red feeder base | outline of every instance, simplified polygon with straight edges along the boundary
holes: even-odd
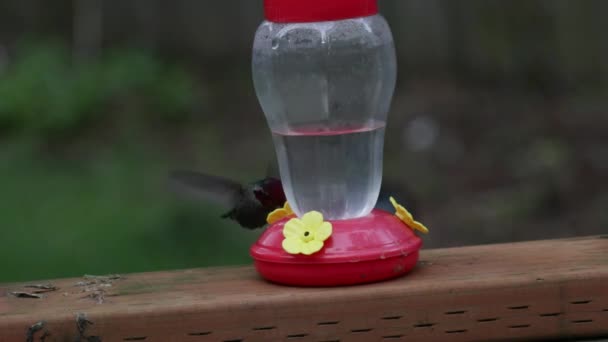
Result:
[[[333,228],[332,236],[326,241],[322,250],[310,256],[288,254],[282,247],[284,225],[289,219],[282,220],[270,226],[250,249],[257,270],[261,276],[272,282],[288,285],[303,286],[333,286],[350,285],[375,282],[405,275],[416,265],[422,240],[397,217],[383,210],[375,210],[367,216],[351,220],[331,221]]]

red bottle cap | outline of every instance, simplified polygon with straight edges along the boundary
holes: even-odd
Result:
[[[374,15],[378,13],[377,0],[264,0],[265,16],[268,21],[280,23],[312,22],[340,20],[344,19],[362,17]]]

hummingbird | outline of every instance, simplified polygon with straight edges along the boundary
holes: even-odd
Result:
[[[229,210],[220,217],[236,221],[242,227],[248,229],[255,229],[263,227],[267,224],[266,220],[269,213],[284,206],[286,198],[280,178],[275,176],[268,176],[262,179],[245,184],[227,178],[195,171],[172,171],[169,176],[170,183],[173,189],[180,193],[202,198],[220,205]],[[403,203],[407,203],[408,209],[415,214],[414,200],[409,191],[405,190],[403,186],[395,183],[383,182],[378,200],[375,208],[391,212],[395,211],[389,200],[390,195],[396,197]]]
[[[243,184],[227,178],[194,171],[172,171],[169,176],[171,184],[176,191],[183,193],[190,194],[221,205],[230,210],[220,216],[236,221],[242,228],[253,229],[263,227],[266,223],[267,214],[285,205],[286,197],[280,179],[273,177],[269,177],[247,184]]]

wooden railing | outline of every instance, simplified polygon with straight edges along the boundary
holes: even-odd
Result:
[[[23,341],[290,341],[476,341],[535,339],[541,340],[561,338],[608,336],[608,236],[431,250],[423,251],[418,267],[405,278],[369,285],[333,288],[299,288],[274,285],[261,280],[251,267],[217,268],[57,280],[0,286],[0,342]]]

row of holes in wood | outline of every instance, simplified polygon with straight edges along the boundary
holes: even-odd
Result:
[[[475,320],[480,324],[499,321],[501,317],[490,317]],[[437,326],[437,323],[423,323],[411,326],[415,329],[429,328]],[[371,332],[375,329],[372,328],[350,329],[351,334],[359,334]],[[191,337],[212,335],[213,331],[204,331],[200,332],[193,332],[186,334]],[[252,328],[253,331],[267,331],[277,329],[277,326],[262,326]],[[307,337],[310,334],[304,333],[286,335],[286,339],[298,339]],[[563,312],[549,312],[538,315],[541,317],[555,317],[564,314]],[[469,330],[463,329],[445,330],[444,334],[456,334],[465,333]],[[138,336],[136,337],[129,337],[122,339],[125,341],[139,341],[146,340],[148,336]],[[467,310],[456,310],[443,313],[449,316],[466,314]],[[325,321],[316,323],[319,326],[328,326],[340,324],[340,321]],[[580,320],[572,320],[570,324],[583,324],[592,323],[593,319],[584,319]],[[513,325],[507,327],[510,329],[523,329],[531,327],[531,324],[523,324],[521,325]],[[406,335],[389,335],[381,337],[386,340],[400,339]],[[509,310],[525,310],[530,307],[526,305],[514,306],[508,307]],[[579,305],[590,304],[592,300],[571,301],[571,304]],[[400,320],[403,316],[391,316],[381,317],[382,320]],[[225,340],[222,342],[246,342],[243,338]],[[318,342],[340,342],[340,340],[324,340]],[[602,311],[608,314],[608,307]]]

